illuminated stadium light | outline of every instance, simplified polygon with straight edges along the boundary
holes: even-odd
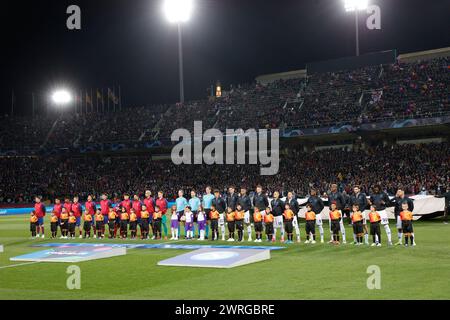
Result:
[[[344,6],[346,11],[349,12],[357,11],[366,10],[368,6],[368,0],[344,0]]]
[[[189,21],[192,13],[193,5],[193,0],[165,0],[163,9],[167,18],[169,22],[176,23],[180,23]]]
[[[55,104],[60,105],[65,105],[71,102],[72,101],[72,97],[69,91],[67,90],[56,90],[52,95],[52,100]]]

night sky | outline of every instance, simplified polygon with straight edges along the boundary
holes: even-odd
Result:
[[[10,112],[12,89],[16,94],[16,114],[29,114],[31,109],[31,91],[42,96],[51,89],[62,84],[78,89],[103,88],[121,84],[124,107],[176,102],[178,98],[178,59],[176,26],[168,23],[162,14],[162,0],[42,0],[36,1],[6,0],[1,3],[1,85],[0,98],[2,114]],[[193,18],[183,26],[186,93],[187,100],[204,98],[207,94],[207,88],[218,80],[225,86],[252,81],[257,75],[304,68],[307,62],[353,55],[355,50],[354,37],[354,16],[344,11],[341,0],[196,0]],[[365,28],[365,18],[361,18],[360,39],[361,53],[392,49],[396,49],[401,53],[450,46],[450,0],[371,0],[382,9],[382,31],[370,31]],[[82,31],[69,31],[66,27],[66,8],[72,4],[80,5],[82,13]]]

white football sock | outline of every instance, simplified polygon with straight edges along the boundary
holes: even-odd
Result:
[[[324,238],[324,232],[323,227],[324,226],[320,225],[318,226],[321,240],[322,242]]]
[[[388,240],[389,244],[390,243],[392,242],[391,235],[391,231],[388,224],[385,224],[384,227]]]

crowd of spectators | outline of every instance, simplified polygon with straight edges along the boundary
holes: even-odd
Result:
[[[418,145],[399,145],[369,148],[363,151],[354,151],[343,149],[314,151],[310,153],[294,149],[281,156],[279,174],[272,176],[261,176],[259,166],[255,165],[184,165],[176,166],[169,160],[153,160],[149,155],[133,156],[100,156],[70,157],[66,156],[46,157],[0,158],[0,167],[3,173],[0,177],[0,203],[30,203],[35,195],[41,195],[46,199],[52,199],[56,196],[69,196],[78,195],[83,199],[92,193],[97,199],[101,193],[105,192],[112,196],[119,196],[126,192],[143,192],[147,189],[154,191],[163,190],[168,198],[176,197],[178,189],[203,191],[207,184],[224,192],[229,185],[246,186],[252,191],[257,184],[261,184],[270,196],[276,189],[285,194],[292,189],[298,196],[305,196],[311,187],[317,188],[320,193],[326,192],[331,183],[337,183],[342,191],[350,193],[353,185],[359,184],[366,193],[376,184],[380,184],[384,190],[393,195],[398,187],[404,188],[407,194],[418,194],[423,188],[431,194],[438,193],[450,184],[450,143],[434,143]]]

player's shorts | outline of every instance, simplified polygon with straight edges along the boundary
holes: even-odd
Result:
[[[255,232],[262,232],[263,230],[263,226],[262,222],[255,222],[254,224]]]
[[[106,224],[108,224],[109,220],[109,219],[108,215],[103,215],[105,225]]]
[[[407,220],[403,220],[405,221],[402,221],[402,227],[403,233],[412,233],[414,232],[413,229],[412,221]]]
[[[229,232],[234,232],[235,230],[235,221],[228,221],[227,224]]]
[[[192,211],[193,221],[195,223],[197,223],[197,219],[198,211]]]
[[[43,226],[44,224],[44,217],[39,217],[37,223],[38,226]]]
[[[211,219],[211,229],[213,230],[217,230],[218,228],[218,219]]]
[[[210,215],[211,209],[204,209],[205,215],[206,215],[206,219],[207,221],[211,220],[210,217]]]
[[[274,229],[277,228],[283,228],[283,216],[279,215],[281,216],[275,216],[274,219],[273,223],[274,227]]]
[[[267,235],[273,234],[274,232],[273,223],[266,223],[265,226],[265,230]]]
[[[305,226],[305,230],[307,235],[311,233],[314,234],[315,234],[315,229],[316,221],[314,220],[308,220],[307,222],[306,220]]]
[[[30,223],[30,230],[31,232],[35,232],[36,231],[37,223]]]
[[[125,230],[127,230],[128,225],[127,221],[121,221],[120,224],[120,229]]]
[[[184,211],[177,211],[176,213],[178,217],[178,221],[180,222],[181,220],[182,215],[183,217]]]
[[[316,218],[315,222],[317,226],[322,226],[323,222],[322,219],[321,214],[316,214]],[[331,227],[331,224],[330,225]]]
[[[250,211],[245,211],[244,216],[244,222],[245,224],[249,224],[251,223],[250,216]]]
[[[75,225],[78,227],[80,227],[81,223],[81,217],[76,217],[76,220]]]
[[[97,230],[101,230],[103,228],[104,222],[102,221],[97,221],[96,224],[96,228]]]
[[[402,229],[402,221],[400,216],[399,214],[396,218],[396,228],[398,229]]]
[[[363,233],[363,223],[362,221],[358,221],[353,223],[353,230],[354,234],[359,234]]]
[[[51,232],[57,232],[58,227],[58,223],[56,222],[51,222],[50,226],[51,230]]]
[[[380,222],[375,222],[370,224],[370,235],[372,235],[372,236],[380,233]]]
[[[219,217],[218,222],[219,226],[221,226],[225,225],[224,214],[225,213],[219,213]]]
[[[331,223],[331,229],[334,234],[336,234],[340,232],[340,220],[332,220]]]
[[[378,212],[380,216],[381,220],[381,225],[385,225],[389,224],[389,221],[388,216],[386,210],[382,210]]]
[[[74,232],[75,232],[76,223],[69,223],[68,228],[69,232],[73,233]]]
[[[83,227],[83,228],[85,231],[89,231],[91,229],[92,225],[92,221],[85,221]]]
[[[131,222],[130,223],[130,230],[132,231],[136,231],[137,229],[137,221],[133,221]]]
[[[285,232],[289,234],[293,232],[293,225],[292,220],[288,220],[284,222],[284,226]]]
[[[242,220],[237,220],[235,221],[236,227],[236,229],[240,231],[242,231],[244,226],[244,221]]]

